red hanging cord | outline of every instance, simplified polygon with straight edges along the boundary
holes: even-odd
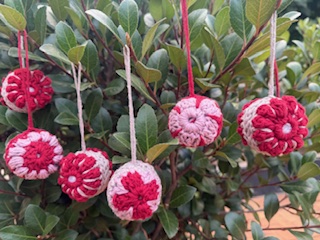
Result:
[[[275,58],[274,63],[274,75],[275,79],[276,91],[276,96],[279,97],[280,97],[280,88],[279,77],[278,66]]]
[[[190,43],[189,29],[188,18],[188,13],[187,4],[186,0],[181,0],[182,13],[183,29],[184,34],[185,38],[186,47],[187,53],[187,62],[188,76],[189,94],[190,96],[194,96],[194,84],[192,68],[191,56]]]

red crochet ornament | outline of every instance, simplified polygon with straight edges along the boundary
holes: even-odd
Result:
[[[25,83],[28,78],[29,82],[29,107],[32,112],[42,108],[50,102],[53,94],[53,90],[51,86],[51,79],[47,77],[39,70],[31,71],[25,68],[20,68],[11,72],[2,80],[2,84],[1,91],[2,98],[0,99],[1,103],[7,106],[11,109],[17,112],[28,113],[26,101],[27,97],[24,89],[26,88]]]
[[[221,132],[223,125],[223,117],[219,106],[215,100],[203,96],[197,95],[186,97],[179,101],[169,114],[168,127],[173,137],[178,137],[180,144],[189,147],[195,147],[207,145],[211,143],[218,137]]]
[[[60,172],[58,180],[58,184],[60,184],[62,188],[62,191],[69,195],[70,198],[75,200],[79,202],[84,202],[93,197],[99,194],[106,189],[109,179],[112,173],[112,163],[109,159],[108,155],[104,152],[94,148],[89,148],[84,151],[79,151],[75,153],[70,153],[60,161]]]
[[[110,208],[112,209],[116,216],[123,220],[127,220],[131,221],[138,220],[145,220],[151,217],[153,213],[157,210],[160,203],[162,190],[161,181],[153,166],[138,160],[139,161],[131,161],[125,164],[115,171],[109,182],[107,190],[107,198]]]
[[[7,145],[4,155],[4,158],[8,167],[13,173],[19,177],[24,178],[29,180],[36,179],[45,179],[51,174],[57,171],[59,163],[63,156],[63,150],[56,137],[45,130],[32,128],[34,129],[29,129],[11,139]]]
[[[277,97],[269,96],[260,99],[256,99],[246,104],[238,116],[238,132],[241,136],[244,144],[249,146],[258,152],[262,153],[269,156],[278,156],[283,154],[287,154],[297,149],[301,148],[304,144],[303,138],[308,135],[308,130],[306,126],[308,122],[304,107],[296,101],[295,97],[289,96]]]

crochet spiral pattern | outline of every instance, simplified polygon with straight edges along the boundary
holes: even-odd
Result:
[[[168,127],[173,137],[178,137],[180,144],[189,147],[195,147],[207,145],[213,142],[219,135],[222,129],[223,123],[223,117],[220,109],[216,101],[199,95],[193,95],[195,96],[186,97],[179,101],[176,105],[171,111],[169,115]]]
[[[30,129],[18,135],[9,141],[5,151],[4,158],[8,167],[13,173],[19,177],[24,178],[29,180],[36,179],[45,179],[51,174],[57,171],[59,162],[63,158],[62,154],[63,150],[56,137],[48,132],[44,130],[38,129]]]
[[[42,108],[50,102],[53,94],[53,90],[51,86],[51,79],[47,77],[39,70],[30,71],[25,68],[21,68],[15,70],[7,75],[2,81],[1,93],[2,97],[0,101],[14,111],[19,112],[27,113],[27,97],[25,93],[25,83],[29,77],[29,95],[30,101],[28,102],[30,105],[29,107],[31,111],[34,111]]]
[[[107,198],[110,207],[119,218],[123,220],[144,220],[149,218],[157,209],[160,203],[162,188],[159,176],[151,165],[138,160],[134,162],[128,162],[115,171],[109,182],[107,190]]]
[[[69,195],[70,198],[75,200],[79,202],[84,202],[93,197],[101,193],[107,187],[108,181],[112,173],[112,164],[107,154],[99,149],[89,148],[84,151],[79,151],[75,153],[70,153],[60,161],[61,166],[58,181],[62,188],[62,191]]]
[[[270,156],[276,156],[289,153],[302,147],[304,143],[303,138],[307,136],[308,130],[306,126],[308,122],[304,107],[296,101],[295,97],[289,96],[283,96],[282,98],[270,96],[259,99],[256,99],[246,104],[238,116],[238,132],[241,136],[244,144],[249,146],[257,151]]]

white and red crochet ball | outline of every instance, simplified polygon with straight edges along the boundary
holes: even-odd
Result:
[[[11,139],[7,145],[4,155],[4,158],[8,167],[13,173],[19,177],[24,178],[29,180],[36,179],[45,179],[51,174],[57,171],[60,160],[63,158],[63,150],[56,137],[48,132],[44,130],[40,129],[29,129]]]
[[[189,147],[195,147],[207,145],[211,143],[220,135],[223,125],[223,116],[219,106],[215,100],[203,96],[197,95],[182,98],[171,111],[169,115],[168,126],[172,136],[179,139],[180,144]]]
[[[22,112],[26,113],[27,111],[25,88],[25,81],[26,83],[28,74],[29,74],[29,81],[30,85],[29,88],[30,106],[31,112],[42,108],[50,102],[52,97],[53,91],[51,84],[51,79],[47,77],[39,70],[31,71],[25,68],[21,68],[13,71],[9,73],[6,77],[2,79],[1,95],[2,97],[0,101],[11,109],[17,112]]]
[[[308,130],[306,126],[308,122],[304,107],[292,96],[286,96],[280,97],[269,96],[260,99],[256,99],[246,104],[238,116],[238,132],[241,136],[244,144],[249,146],[258,152],[262,153],[269,156],[278,156],[283,154],[287,154],[297,149],[301,148],[304,144],[303,138],[308,135]]]
[[[109,182],[107,190],[107,199],[110,207],[119,219],[133,221],[134,220],[145,220],[151,217],[153,213],[157,210],[160,203],[162,188],[161,181],[153,166],[138,160],[135,162],[128,162],[115,171]]]
[[[79,151],[75,153],[70,153],[60,161],[60,172],[58,180],[58,184],[60,184],[64,193],[68,194],[70,198],[79,202],[84,202],[93,197],[99,194],[106,189],[109,179],[112,173],[112,163],[109,159],[107,153],[94,148],[89,148],[84,151]]]

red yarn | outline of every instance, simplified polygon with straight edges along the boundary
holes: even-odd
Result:
[[[280,97],[280,86],[279,79],[278,66],[275,58],[274,65],[274,74],[275,78],[276,92],[276,96],[279,97]]]
[[[190,40],[188,17],[188,13],[187,4],[186,0],[182,0],[181,2],[182,10],[183,30],[185,37],[186,46],[187,54],[187,60],[188,76],[189,94],[190,96],[194,96],[194,85],[193,76],[191,59]]]
[[[139,173],[135,171],[133,174],[129,172],[126,176],[121,179],[121,182],[128,193],[124,194],[114,194],[112,201],[114,206],[120,211],[125,211],[129,210],[129,208],[133,207],[133,211],[132,218],[135,219],[144,219],[148,218],[152,216],[152,212],[149,205],[148,206],[148,201],[155,200],[157,199],[159,193],[157,192],[158,186],[155,180],[153,180],[145,185]]]

